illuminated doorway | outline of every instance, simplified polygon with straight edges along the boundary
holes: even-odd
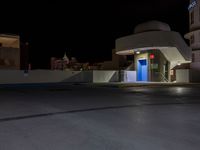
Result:
[[[140,59],[142,60],[138,60],[137,65],[137,81],[148,81],[148,73],[147,60],[145,59]]]

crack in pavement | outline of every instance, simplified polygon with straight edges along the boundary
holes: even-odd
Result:
[[[84,109],[72,110],[58,112],[54,112],[38,114],[30,115],[20,116],[12,117],[0,118],[0,123],[5,122],[20,120],[35,118],[39,118],[48,116],[52,116],[64,114],[78,113],[83,112],[97,111],[104,110],[118,109],[129,108],[135,107],[150,106],[157,106],[174,105],[181,105],[196,104],[200,104],[200,102],[177,102],[173,103],[150,103],[134,104],[130,105],[114,106],[103,107],[91,108]]]

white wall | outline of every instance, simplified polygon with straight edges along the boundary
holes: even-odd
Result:
[[[180,69],[176,70],[176,82],[181,83],[179,82],[184,83],[189,83],[189,69]]]
[[[63,71],[55,70],[57,71],[47,70],[32,70],[25,74],[24,71],[18,70],[0,70],[0,84],[9,84],[38,83],[47,83],[66,82],[97,82],[95,83],[104,82],[117,82],[119,79],[118,71]]]
[[[136,71],[124,71],[123,83],[124,82],[137,82],[136,75]]]
[[[107,71],[95,70],[97,71],[93,71],[93,81],[94,83],[103,82],[117,82],[119,80],[118,76],[119,78],[118,71]]]

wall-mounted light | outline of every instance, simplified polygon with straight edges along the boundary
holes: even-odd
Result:
[[[178,61],[177,64],[179,66],[182,64]]]
[[[137,51],[136,54],[140,54],[140,51]]]

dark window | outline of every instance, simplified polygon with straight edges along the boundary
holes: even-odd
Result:
[[[2,47],[2,43],[0,43],[0,47]]]
[[[127,55],[127,60],[130,61],[134,61],[134,56],[132,55]]]
[[[192,53],[192,62],[195,62],[195,55],[196,54]]]
[[[190,39],[190,44],[193,44],[195,40],[194,35],[192,35]]]
[[[199,8],[199,22],[200,20],[200,6]]]
[[[194,11],[192,11],[190,15],[190,24],[194,24]]]

